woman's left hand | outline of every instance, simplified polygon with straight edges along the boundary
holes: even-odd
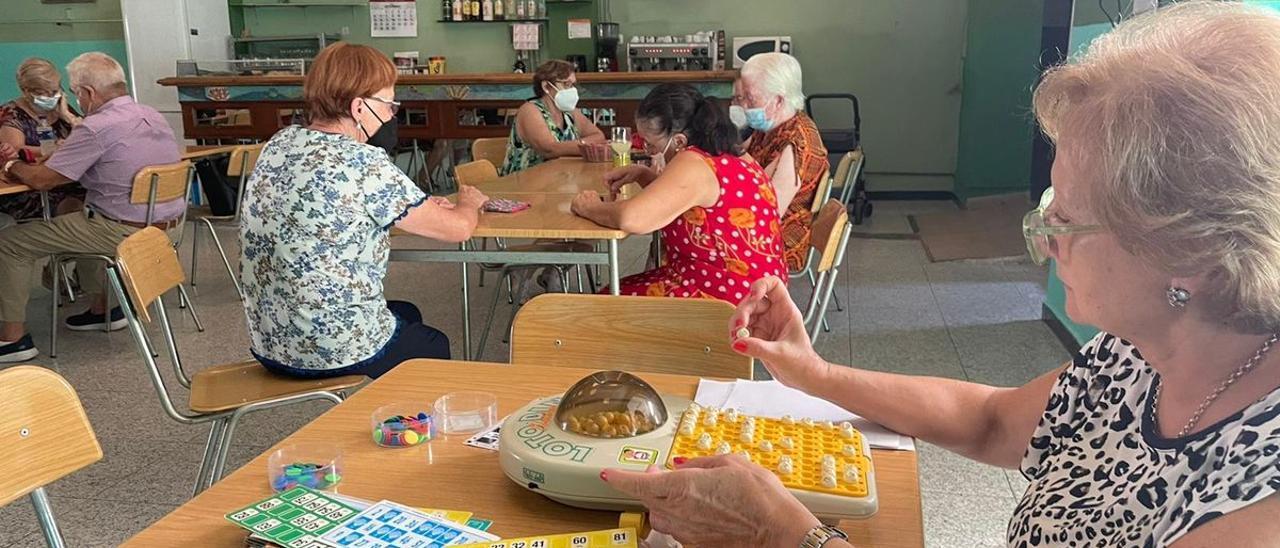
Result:
[[[571,204],[571,211],[575,214],[584,217],[588,217],[587,212],[590,206],[598,204],[602,202],[602,198],[598,192],[589,190],[583,190],[573,200]]]
[[[440,196],[433,196],[429,198],[430,202],[442,208],[447,209],[455,209],[455,204],[447,199],[446,197]]]
[[[730,454],[684,461],[677,457],[677,470],[668,472],[651,468],[646,473],[608,468],[601,476],[612,487],[639,499],[650,512],[650,519],[654,529],[671,535],[684,544],[695,544],[700,547],[728,546],[781,547],[791,548],[799,545],[807,532],[820,523],[783,485],[773,473],[738,456]]]

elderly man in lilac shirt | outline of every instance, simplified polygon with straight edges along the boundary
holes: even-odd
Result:
[[[4,162],[3,175],[40,191],[76,180],[87,190],[85,210],[59,216],[50,221],[24,224],[0,230],[0,363],[27,361],[38,354],[25,325],[30,283],[38,260],[59,253],[86,253],[114,255],[117,244],[146,225],[146,205],[130,204],[133,177],[143,167],[178,162],[180,158],[173,132],[158,111],[135,102],[127,93],[124,73],[117,61],[102,53],[92,52],[78,56],[67,66],[72,90],[86,116],[50,158],[43,165],[29,165],[15,159]],[[72,330],[119,329],[127,325],[119,308],[107,312],[102,294],[102,264],[77,264],[80,282],[87,293],[96,295],[89,310],[64,320]],[[150,225],[166,230],[176,228],[186,204],[181,200],[158,205]]]

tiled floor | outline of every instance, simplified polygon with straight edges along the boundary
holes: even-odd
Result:
[[[832,331],[819,342],[820,353],[834,361],[876,370],[942,376],[1001,385],[1017,385],[1064,362],[1069,355],[1039,319],[1045,271],[1019,259],[930,264],[917,241],[892,238],[909,230],[905,215],[955,206],[941,202],[878,202],[875,214],[852,241],[838,294],[846,310],[829,314]],[[42,356],[35,361],[57,369],[77,389],[106,453],[103,461],[50,486],[52,502],[70,546],[115,546],[188,498],[206,429],[179,425],[165,417],[127,334],[62,333],[57,360]],[[1005,522],[1026,484],[1017,473],[979,465],[922,442],[919,459],[928,547],[1002,546]],[[187,367],[194,369],[248,358],[243,314],[225,273],[208,247],[203,246],[195,301],[207,331],[199,334],[188,315],[171,313]],[[459,277],[454,266],[392,264],[386,290],[388,298],[415,301],[428,321],[452,337],[455,356],[460,353]],[[324,410],[323,403],[252,414],[238,427],[228,469],[236,468]],[[0,509],[0,546],[39,546],[42,542],[29,504],[22,498]],[[31,305],[32,331],[37,343],[47,350],[49,293],[38,289]],[[640,270],[647,239],[632,238],[623,247],[627,273]],[[473,293],[477,326],[483,325],[493,280],[482,290]],[[485,352],[489,360],[505,359],[506,347],[494,336]],[[178,406],[185,403],[187,394],[179,388],[171,393]],[[61,313],[78,312],[80,305],[68,305]],[[235,245],[230,232],[223,241]]]

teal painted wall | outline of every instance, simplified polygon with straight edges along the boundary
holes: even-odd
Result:
[[[967,23],[967,45],[964,60],[962,98],[955,192],[959,198],[966,199],[979,196],[1027,191],[1030,179],[1033,126],[1030,106],[1032,88],[1038,76],[1038,60],[1044,3],[1021,0],[970,0]]]
[[[64,67],[74,57],[87,51],[101,51],[111,55],[127,67],[126,53],[119,0],[99,0],[92,4],[46,5],[35,0],[3,0],[8,17],[0,21],[0,102],[7,101],[20,94],[14,77],[17,68],[23,60],[35,56],[48,59],[63,72],[64,87],[68,86]]]
[[[1084,50],[1093,39],[1109,31],[1112,27],[1099,10],[1097,5],[1089,2],[1077,1],[1069,47],[1074,56]],[[1056,275],[1056,269],[1051,265],[1046,291],[1045,306],[1051,315],[1063,325],[1081,345],[1098,333],[1095,327],[1073,322],[1066,313],[1065,291],[1061,281]]]

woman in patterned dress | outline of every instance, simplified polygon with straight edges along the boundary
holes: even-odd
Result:
[[[657,269],[621,279],[621,294],[720,299],[736,305],[746,294],[752,282],[768,275],[785,276],[785,268],[781,260],[777,202],[771,183],[759,165],[743,154],[737,130],[719,103],[686,85],[666,84],[655,87],[638,106],[637,131],[657,164],[656,169],[643,166],[621,168],[605,175],[614,190],[634,181],[644,189],[631,199],[605,201],[594,191],[585,191],[573,200],[573,212],[599,224],[639,235],[662,230],[665,253],[663,264]]]
[[[534,73],[533,86],[535,97],[520,107],[509,137],[505,161],[498,172],[504,176],[555,158],[581,155],[580,147],[589,143],[602,143],[606,140],[602,131],[577,109],[578,98],[577,79],[573,64],[562,60],[550,60],[540,66]]]
[[[390,60],[373,48],[341,42],[322,50],[313,63],[302,86],[309,125],[284,127],[267,142],[246,187],[240,233],[242,246],[241,277],[253,356],[267,369],[286,376],[317,378],[359,374],[375,378],[411,358],[450,358],[449,340],[440,331],[424,324],[419,308],[409,302],[385,300],[382,286],[389,260],[389,229],[396,228],[441,241],[460,242],[470,238],[486,197],[473,187],[460,187],[457,204],[427,196],[397,167],[383,147],[396,143],[394,86],[397,72]]]
[[[817,356],[803,330],[800,313],[778,279],[758,281],[725,330],[750,330],[731,344],[738,352],[761,359],[778,381],[835,403],[870,420],[985,463],[1019,470],[1029,482],[1005,533],[1008,546],[1187,548],[1277,546],[1280,538],[1280,390],[1280,300],[1280,14],[1237,2],[1183,2],[1128,20],[1093,42],[1083,55],[1049,71],[1036,91],[1034,105],[1039,122],[1056,146],[1052,189],[1023,223],[1030,251],[1035,260],[1055,259],[1072,320],[1103,329],[1070,362],[1019,387],[996,387],[956,380],[890,374],[834,365]],[[639,497],[649,508],[653,527],[700,546],[816,546],[828,534],[827,548],[851,546],[826,528],[785,489],[773,473],[732,455],[684,461],[667,474],[605,470],[609,485]]]
[[[48,60],[30,57],[19,66],[16,77],[22,95],[0,106],[0,142],[16,150],[26,148],[37,155],[41,154],[38,128],[42,119],[50,125],[57,140],[65,139],[82,118],[71,110],[61,89],[61,78],[57,69]],[[0,198],[0,212],[19,220],[40,218],[44,212],[39,193],[28,192]],[[48,191],[50,206],[55,214],[77,210],[82,205],[85,191],[79,184],[71,183]]]
[[[735,91],[734,106],[743,110],[741,116],[754,132],[747,145],[747,152],[763,166],[777,190],[779,208],[782,213],[781,228],[787,267],[792,272],[802,269],[809,252],[813,218],[812,209],[818,185],[829,170],[827,153],[816,125],[804,112],[801,68],[795,57],[782,53],[769,53],[753,56],[744,64],[739,81],[741,92]]]

